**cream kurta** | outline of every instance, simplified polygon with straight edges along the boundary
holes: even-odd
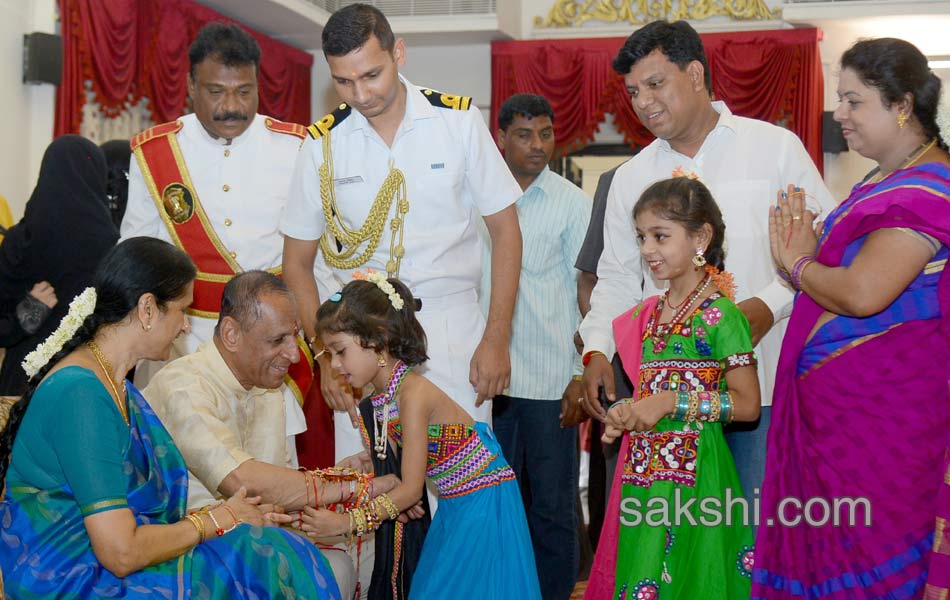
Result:
[[[247,460],[253,459],[279,466],[292,466],[290,450],[287,441],[285,406],[281,391],[256,388],[247,390],[239,383],[212,341],[201,346],[196,352],[169,363],[155,375],[143,393],[168,430],[183,456],[189,471],[188,506],[190,511],[222,498],[217,489],[226,476]]]

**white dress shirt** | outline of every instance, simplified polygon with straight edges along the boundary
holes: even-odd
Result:
[[[826,215],[835,204],[821,177],[797,136],[789,130],[761,121],[734,116],[722,101],[711,104],[721,117],[693,158],[674,151],[666,140],[657,139],[618,168],[609,191],[604,226],[604,249],[597,267],[598,280],[591,297],[591,308],[580,328],[586,351],[599,350],[611,358],[615,351],[612,329],[612,320],[644,298],[661,293],[666,283],[654,281],[642,264],[632,219],[632,210],[641,193],[652,183],[681,173],[695,175],[709,187],[722,212],[725,224],[726,269],[734,275],[737,286],[736,302],[758,296],[771,310],[776,323],[756,348],[762,403],[770,406],[778,358],[793,299],[793,291],[778,279],[771,256],[768,232],[768,213],[776,202],[776,194],[790,183],[803,188],[809,196],[809,203]]]
[[[401,261],[399,276],[417,298],[441,297],[479,288],[481,273],[481,249],[476,220],[503,210],[520,198],[521,191],[500,154],[478,109],[472,104],[467,111],[432,106],[418,87],[400,77],[407,94],[405,115],[390,147],[386,144],[361,113],[354,110],[331,130],[335,196],[343,221],[351,228],[360,228],[392,164],[405,174],[409,207],[404,226],[405,257]],[[300,153],[286,210],[279,226],[284,235],[303,240],[317,240],[323,235],[326,225],[320,193],[319,169],[323,162],[322,139],[307,139]],[[384,273],[389,259],[391,232],[389,225],[391,211],[376,251],[361,269],[370,268]],[[340,284],[351,281],[353,270],[333,269]]]

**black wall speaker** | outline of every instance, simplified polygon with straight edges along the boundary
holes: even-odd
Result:
[[[62,70],[62,38],[58,35],[39,32],[24,34],[23,71],[23,83],[51,83],[55,85],[60,85]]]
[[[822,151],[828,153],[839,153],[848,151],[848,146],[847,141],[842,134],[842,129],[839,123],[834,120],[832,111],[824,111],[822,118]]]

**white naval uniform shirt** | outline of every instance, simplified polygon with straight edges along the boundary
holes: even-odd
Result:
[[[654,281],[642,264],[632,219],[632,209],[643,191],[652,183],[673,176],[675,169],[698,176],[710,189],[722,212],[725,224],[726,269],[734,275],[737,287],[736,302],[758,296],[771,310],[776,323],[756,348],[762,405],[770,405],[779,354],[794,293],[777,278],[771,256],[768,232],[768,213],[776,202],[776,194],[791,184],[802,187],[811,198],[808,203],[819,205],[824,216],[836,205],[821,177],[797,136],[788,130],[762,121],[734,116],[722,101],[711,104],[721,117],[693,159],[674,151],[666,140],[657,139],[617,169],[609,191],[604,226],[604,249],[597,267],[598,280],[591,297],[591,308],[580,328],[586,351],[599,350],[611,357],[615,351],[612,329],[612,320],[644,298],[661,293],[666,283]]]
[[[419,317],[430,341],[430,359],[425,367],[435,372],[452,373],[450,382],[421,370],[468,411],[473,413],[475,396],[468,381],[469,363],[485,324],[477,305],[477,291],[481,277],[481,244],[477,232],[478,218],[499,212],[516,202],[522,193],[498,150],[478,109],[472,104],[467,111],[433,106],[419,88],[400,76],[407,94],[405,115],[389,147],[356,109],[331,129],[334,189],[342,220],[351,228],[361,227],[392,163],[405,175],[409,207],[404,226],[405,253],[398,276],[423,303]],[[324,234],[326,223],[322,207],[318,170],[323,162],[322,139],[307,139],[300,153],[287,205],[279,227],[286,236],[303,240],[317,240]],[[452,359],[434,348],[439,337],[447,335],[429,319],[433,310],[456,310],[460,304],[470,305],[470,312],[441,321],[448,324],[450,353],[452,345],[465,344],[456,355],[452,369],[440,369],[440,362]],[[391,231],[388,226],[391,211],[376,251],[363,267],[383,272],[389,258]],[[333,269],[335,284],[327,286],[333,291],[352,279],[352,270]],[[463,320],[479,324],[471,331],[460,335],[450,329]],[[337,438],[341,432],[352,433],[348,420],[337,418]],[[485,416],[475,413],[476,419],[487,420]],[[474,339],[458,340],[459,335]],[[357,431],[355,448],[359,448]]]
[[[287,198],[288,188],[301,141],[297,136],[269,131],[265,125],[266,116],[258,114],[245,132],[227,145],[224,139],[213,139],[193,114],[180,117],[184,127],[177,133],[177,141],[199,200],[221,242],[244,270],[269,269],[281,265],[283,240],[277,226]],[[134,157],[130,165],[128,203],[121,227],[121,240],[136,236],[149,236],[172,242],[145,184],[139,165]],[[215,320],[189,315],[191,331],[175,340],[170,360],[189,354],[212,339]],[[303,413],[292,392],[284,386],[284,395],[287,400],[288,436],[306,430]],[[142,389],[162,364],[145,361],[136,370],[136,384]]]

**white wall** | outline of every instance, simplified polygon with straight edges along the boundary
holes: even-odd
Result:
[[[34,31],[55,33],[55,0],[0,0],[0,131],[4,133],[5,143],[0,146],[0,193],[8,200],[15,220],[19,219],[36,180],[43,151],[52,139],[55,88],[51,84],[27,85],[22,83],[23,34]]]
[[[487,122],[491,92],[490,45],[488,42],[480,44],[437,45],[407,45],[407,62],[400,72],[413,84],[423,87],[429,87],[447,93],[472,97],[481,110]],[[332,86],[327,65],[322,50],[314,52],[314,65],[312,75],[312,119],[316,120],[334,109],[339,100]]]

